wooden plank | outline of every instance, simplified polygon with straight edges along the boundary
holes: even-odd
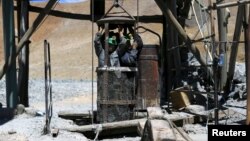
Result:
[[[76,119],[91,118],[92,118],[92,115],[89,113],[76,113],[64,111],[62,111],[58,113],[58,116],[65,119],[72,119],[72,120]]]
[[[136,119],[134,120],[130,120],[115,122],[106,123],[93,125],[89,125],[79,126],[70,128],[66,128],[62,130],[67,130],[73,132],[80,132],[82,133],[96,130],[97,128],[101,127],[102,131],[102,132],[106,130],[106,131],[108,130],[115,129],[118,133],[127,132],[127,131],[120,130],[123,128],[127,128],[132,127],[137,128],[138,122],[144,122],[142,121],[146,122],[146,119]]]
[[[177,130],[172,127],[171,123],[170,123],[165,120],[161,120],[155,119],[153,120],[148,120],[146,123],[143,135],[141,141],[149,141],[147,140],[154,141],[172,140],[185,141],[186,141]]]
[[[163,113],[161,108],[159,107],[149,107],[147,108],[148,118],[154,119],[152,118],[159,118],[163,117],[164,114]]]
[[[140,136],[144,135],[143,134],[143,132],[145,125],[146,122],[144,121],[139,121],[137,127],[137,132],[139,135]]]

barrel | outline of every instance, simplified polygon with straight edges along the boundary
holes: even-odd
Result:
[[[159,106],[160,99],[159,92],[159,81],[158,56],[158,52],[159,46],[157,45],[144,45],[139,56],[138,65],[139,76],[138,83],[138,87],[137,100],[138,100],[137,104],[137,108],[145,109],[148,107]]]
[[[97,121],[101,123],[118,121],[129,120],[133,118],[133,112],[135,107],[136,99],[136,80],[137,68],[133,67],[98,67],[96,71],[97,73]]]

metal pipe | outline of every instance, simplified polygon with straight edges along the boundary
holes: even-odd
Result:
[[[237,6],[246,4],[250,3],[250,0],[240,0],[235,2],[231,2],[220,4],[215,4],[212,6],[210,6],[202,8],[202,10],[212,10],[210,9],[214,10],[223,8]]]
[[[45,118],[45,122],[44,133],[47,134],[50,132],[49,119],[49,113],[48,102],[49,104],[48,97],[49,89],[48,84],[49,86],[48,81],[48,61],[47,63],[48,59],[48,43],[45,39],[44,44],[44,70],[45,86],[45,115],[46,113]]]

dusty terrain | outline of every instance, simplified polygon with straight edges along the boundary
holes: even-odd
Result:
[[[44,112],[44,81],[43,83],[44,76],[43,41],[46,40],[51,44],[51,53],[53,90],[55,110],[55,118],[53,119],[52,126],[58,128],[62,127],[75,126],[71,121],[63,120],[57,117],[57,111],[71,111],[86,112],[91,110],[91,102],[92,86],[91,82],[93,73],[94,87],[93,94],[96,95],[96,81],[95,69],[97,65],[97,59],[95,55],[92,51],[92,38],[97,29],[96,24],[90,21],[80,20],[74,20],[51,16],[48,16],[44,22],[31,38],[30,51],[30,95],[30,99],[31,109],[35,109],[36,112]],[[85,137],[79,134],[72,134],[65,131],[60,132],[60,136],[56,139],[54,139],[48,136],[42,136],[41,131],[44,124],[44,117],[41,117],[28,114],[24,114],[9,122],[0,128],[3,134],[0,134],[0,140],[36,140],[65,140],[87,140]],[[88,0],[84,2],[73,4],[58,4],[55,8],[55,10],[65,11],[73,13],[90,14],[90,0]],[[153,0],[144,0],[140,2],[139,11],[139,15],[155,15],[162,14]],[[156,36],[144,31],[141,35],[145,44],[158,44],[158,40]],[[136,5],[134,0],[126,0],[123,4],[124,8],[133,15],[137,15]],[[231,12],[231,17],[229,23],[229,32],[228,36],[231,40],[234,29],[236,10],[230,8]],[[162,25],[155,23],[146,24],[144,23],[138,23],[156,32],[160,35],[162,34]],[[188,128],[197,127],[196,136],[193,138],[197,138],[197,134],[203,134],[202,139],[206,136],[206,127],[202,127],[194,125]],[[197,26],[191,26],[185,29],[191,37],[197,29]],[[244,61],[244,51],[243,46],[241,46],[238,57],[238,61]],[[5,87],[4,82],[0,82],[1,96],[5,95]],[[38,13],[30,13],[30,23],[31,25]],[[0,47],[0,64],[3,65],[3,47]],[[0,28],[0,44],[2,45],[2,28]],[[200,43],[196,45],[202,50],[204,44]],[[31,4],[40,7],[44,7],[44,4],[40,3],[41,4]],[[126,139],[126,141],[133,140],[141,140],[138,138]],[[4,106],[5,104],[5,98],[0,98]],[[0,18],[2,18],[2,9],[0,9]],[[14,130],[16,134],[10,134],[8,133]],[[111,5],[112,0],[106,2]],[[0,20],[0,27],[2,27],[2,20]],[[27,128],[26,125],[34,125]],[[92,23],[94,31],[92,34]],[[17,124],[21,122],[26,124]],[[27,130],[22,131],[25,127]],[[107,5],[106,10],[109,8]],[[30,132],[34,129],[33,133]]]
[[[51,48],[52,72],[53,78],[68,79],[86,79],[91,80],[92,72],[92,57],[93,59],[93,65],[94,71],[97,64],[97,59],[94,53],[92,56],[92,25],[91,21],[60,18],[61,17],[48,16],[41,26],[34,34],[31,38],[30,51],[30,78],[43,78],[43,41],[46,40],[50,42]],[[54,8],[57,10],[74,13],[86,14],[90,14],[90,1],[73,4],[59,4]],[[148,0],[146,1],[140,2],[139,11],[139,16],[148,15],[157,15],[162,14],[154,1]],[[238,10],[230,8],[231,12],[231,17],[229,22],[228,35],[229,40],[232,40],[233,31],[235,23],[235,16]],[[123,3],[123,7],[130,13],[135,16],[137,15],[137,10],[136,3],[131,0],[127,0]],[[143,32],[141,35],[145,44],[154,44],[159,42],[157,37],[147,32]],[[162,35],[162,25],[155,23],[145,24],[140,22],[139,24],[156,32],[160,35]],[[197,29],[197,25],[193,25],[186,28],[187,32],[191,38]],[[239,55],[238,60],[243,61],[244,51],[243,47],[240,47]],[[30,12],[30,23],[31,25],[37,15],[37,13]],[[3,62],[3,48],[1,48],[0,51],[1,65]],[[2,43],[2,28],[0,28],[0,43]],[[202,50],[204,44],[200,43],[196,45]],[[38,4],[32,4],[40,7],[44,7],[44,4],[40,3]],[[96,23],[93,24],[94,32],[96,32],[97,28]],[[2,20],[0,20],[0,27],[2,27]],[[112,4],[111,0],[106,3],[108,4]],[[106,11],[109,7],[109,5],[106,5]],[[2,14],[2,10],[0,10],[0,15]],[[120,11],[115,9],[114,11]],[[200,37],[199,35],[196,39]],[[199,13],[196,14],[199,16]]]

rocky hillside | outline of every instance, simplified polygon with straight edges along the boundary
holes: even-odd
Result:
[[[44,71],[43,54],[43,42],[45,39],[49,41],[51,46],[52,72],[52,78],[69,79],[86,79],[90,80],[92,75],[92,57],[94,60],[94,70],[97,65],[97,59],[95,55],[96,54],[92,55],[92,21],[69,19],[51,16],[48,16],[40,27],[31,38],[30,53],[30,78],[43,78]],[[57,10],[74,13],[86,14],[90,14],[90,0],[88,0],[84,2],[72,4],[64,4],[60,3],[54,8]],[[144,0],[140,1],[139,10],[139,15],[157,15],[161,14],[160,10],[153,0]],[[137,6],[136,1],[132,0],[125,0],[122,5],[128,12],[135,16],[137,15]],[[159,42],[157,37],[147,32],[142,32],[141,35],[145,44],[153,44]],[[140,25],[144,26],[162,35],[162,24],[152,23],[148,24],[140,23]],[[237,10],[235,8],[231,10],[231,16],[229,24],[229,38],[232,38],[233,32],[235,21],[235,15]],[[187,32],[191,37],[197,29],[197,26],[186,28]],[[34,13],[30,12],[30,23],[31,25],[38,13]],[[106,1],[106,12],[111,5],[113,1]],[[35,6],[44,7],[45,3],[31,3]],[[2,65],[3,62],[3,48],[1,48],[0,51]],[[0,28],[0,42],[2,45],[2,32],[3,34],[2,28]],[[97,28],[96,24],[94,22],[94,33],[96,32]],[[239,56],[244,56],[242,50]],[[0,20],[0,27],[2,27],[2,20]],[[239,60],[243,60],[243,57],[239,57]],[[2,15],[2,10],[0,10],[0,15]],[[198,44],[202,48],[203,44]]]

